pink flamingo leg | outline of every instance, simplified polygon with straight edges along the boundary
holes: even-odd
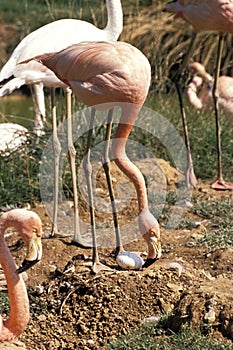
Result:
[[[105,172],[108,188],[110,198],[111,202],[113,218],[115,231],[116,239],[116,244],[115,255],[119,254],[120,252],[124,251],[123,246],[121,240],[120,229],[118,221],[116,204],[115,203],[114,191],[113,190],[110,171],[109,147],[109,143],[111,134],[113,115],[113,109],[110,109],[108,115],[107,126],[106,130],[105,143],[102,162],[103,164],[103,168]]]
[[[219,41],[217,57],[215,76],[212,95],[213,97],[215,114],[216,130],[217,147],[218,161],[218,178],[210,187],[216,190],[233,190],[233,183],[226,182],[223,178],[222,169],[222,160],[221,139],[221,132],[219,116],[219,104],[218,99],[219,101],[218,90],[218,81],[220,73],[220,67],[222,54],[223,44],[224,34],[220,32],[219,37]]]
[[[193,163],[189,138],[187,119],[183,102],[183,98],[182,87],[184,79],[184,73],[186,69],[187,65],[188,62],[193,50],[195,38],[196,38],[196,34],[197,33],[193,32],[189,47],[181,65],[179,72],[176,75],[174,79],[175,84],[178,96],[180,108],[180,110],[183,126],[185,141],[187,152],[187,168],[185,176],[187,187],[191,186],[196,189],[197,184],[197,180],[194,172]]]
[[[54,196],[53,213],[52,228],[51,235],[52,237],[58,234],[57,222],[58,208],[58,197],[59,187],[58,189],[59,183],[59,162],[60,158],[61,148],[60,142],[57,133],[57,124],[56,109],[55,90],[53,87],[51,90],[51,103],[52,125],[52,133],[53,131],[52,137],[54,157],[54,193],[53,198]]]
[[[92,236],[92,246],[93,244],[92,253],[92,263],[93,261],[92,269],[94,273],[98,273],[102,270],[111,270],[110,268],[100,262],[98,253],[96,235],[96,226],[95,219],[94,206],[92,186],[92,167],[90,159],[90,152],[93,130],[94,124],[95,110],[96,109],[92,108],[91,113],[91,118],[90,122],[88,135],[87,142],[86,156],[84,159],[83,166],[86,178],[88,193],[89,209],[90,213],[90,217]]]

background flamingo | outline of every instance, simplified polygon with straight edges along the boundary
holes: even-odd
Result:
[[[151,76],[150,65],[146,57],[136,48],[126,43],[120,42],[86,42],[74,45],[58,53],[50,53],[33,58],[41,62],[55,72],[58,78],[68,84],[78,99],[89,106],[93,106],[88,138],[87,156],[84,163],[85,172],[87,179],[91,219],[93,240],[93,271],[98,272],[102,267],[99,261],[96,241],[91,179],[90,148],[94,118],[96,109],[110,109],[117,105],[121,106],[122,112],[121,117],[114,138],[112,145],[112,151],[115,161],[118,166],[131,180],[136,188],[138,201],[139,215],[138,221],[140,233],[142,234],[148,245],[148,258],[144,265],[145,267],[149,265],[161,256],[160,234],[158,222],[149,210],[148,206],[147,193],[144,178],[139,170],[128,158],[125,152],[125,148],[127,140],[132,129],[136,118],[144,102],[148,92]]]
[[[24,127],[18,124],[12,123],[0,123],[0,151],[2,155],[7,155],[10,151],[14,151],[18,149],[20,147],[26,142],[27,142],[27,136],[28,130]]]
[[[206,107],[210,107],[213,103],[212,98],[213,77],[207,72],[202,64],[198,62],[194,62],[189,65],[189,69],[194,75],[191,81],[188,86],[187,93],[188,99],[193,105],[196,109],[200,110]],[[219,105],[222,110],[224,115],[229,118],[233,118],[233,77],[223,75],[219,77],[218,85]]]
[[[78,214],[78,200],[76,183],[75,164],[75,158],[76,152],[73,143],[72,136],[71,113],[71,96],[70,89],[67,89],[67,85],[60,81],[52,71],[37,61],[31,61],[27,63],[19,65],[18,63],[23,61],[36,55],[45,53],[59,51],[72,44],[87,40],[91,41],[96,40],[117,40],[122,31],[123,25],[123,14],[120,0],[106,0],[108,19],[105,29],[100,29],[89,23],[84,21],[72,19],[64,19],[50,23],[38,29],[27,36],[21,41],[12,54],[9,60],[2,69],[0,76],[0,81],[13,75],[15,78],[3,86],[0,90],[0,96],[10,93],[15,89],[24,84],[32,84],[36,90],[35,96],[37,109],[35,129],[40,132],[42,126],[40,113],[44,115],[44,104],[43,85],[52,88],[51,94],[52,98],[52,126],[53,130],[54,166],[54,204],[51,235],[53,236],[58,233],[57,223],[58,209],[58,190],[59,164],[61,148],[57,133],[56,106],[54,88],[60,87],[64,88],[66,92],[67,112],[67,126],[68,146],[71,163],[71,169],[74,203],[74,241],[84,246],[80,233]]]
[[[0,74],[0,82],[5,84],[0,89],[0,98],[10,93],[24,85],[33,85],[35,96],[35,132],[40,136],[43,125],[41,117],[45,118],[45,108],[43,86],[52,87],[58,87],[63,86],[58,80],[56,76],[50,71],[37,62],[33,62],[23,65],[18,65],[18,63],[36,55],[48,52],[59,51],[70,45],[87,40],[117,40],[122,31],[123,23],[123,15],[120,0],[106,0],[108,19],[107,26],[103,29],[99,29],[89,22],[73,19],[63,19],[55,21],[41,27],[27,35],[17,46],[6,63],[2,68]],[[4,80],[11,78],[6,84]]]
[[[220,126],[218,108],[219,110],[218,88],[217,88],[220,69],[223,45],[223,41],[225,33],[229,33],[233,34],[233,2],[229,0],[224,1],[220,0],[205,0],[207,1],[199,0],[194,1],[192,0],[179,0],[170,2],[164,7],[163,11],[175,14],[174,18],[181,18],[192,25],[194,29],[194,34],[191,43],[181,67],[181,74],[182,76],[191,55],[193,45],[196,33],[203,31],[213,31],[219,33],[219,39],[214,81],[212,93],[214,104],[215,115],[216,123],[218,160],[218,164],[222,164],[221,155],[221,149]],[[185,134],[187,147],[189,155],[189,162],[188,173],[191,174],[190,181],[195,187],[195,178],[191,177],[194,175],[188,137],[187,125],[185,113],[183,105],[181,88],[179,82],[177,84],[180,100],[183,122],[185,126]],[[219,167],[218,179],[211,185],[212,188],[224,190],[225,189],[233,189],[233,184],[224,181],[221,167]]]
[[[29,320],[29,302],[26,287],[22,277],[19,273],[23,272],[41,259],[42,253],[41,237],[42,235],[42,224],[38,215],[34,212],[23,209],[14,209],[3,214],[0,218],[0,262],[6,278],[10,304],[10,314],[8,320],[3,320],[0,316],[0,342],[11,340],[16,338],[23,332],[27,325]],[[26,245],[28,249],[27,256],[22,265],[18,270],[16,265],[4,238],[4,234],[8,227],[14,227],[18,232]]]
[[[213,78],[210,74],[206,72],[205,68],[202,64],[198,62],[194,62],[189,65],[189,68],[192,73],[194,73],[194,76],[188,86],[187,91],[187,95],[190,102],[197,110],[212,106],[213,102],[212,96]],[[228,76],[220,76],[218,84],[218,101],[219,105],[222,109],[224,114],[228,117],[233,117],[233,78]],[[222,164],[218,163],[219,170],[218,171],[220,174],[222,171]],[[220,160],[222,159],[222,155],[220,155]]]

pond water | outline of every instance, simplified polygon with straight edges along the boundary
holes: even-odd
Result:
[[[16,93],[9,96],[0,99],[0,123],[10,122],[19,124],[29,129],[29,130],[33,130],[34,122],[34,112],[33,101],[31,97],[27,97]],[[152,109],[170,119],[174,119],[174,115],[177,115],[177,112],[179,109],[176,96],[172,94],[163,95],[151,94],[147,100],[145,106]],[[48,114],[49,103],[49,98],[47,95],[46,99],[47,113]],[[174,107],[172,112],[168,113],[169,105]],[[176,121],[180,119],[180,116],[178,115]]]
[[[0,123],[4,123],[8,122],[15,123],[19,124],[31,130],[33,129],[34,121],[34,113],[33,102],[32,98],[25,97],[17,95],[12,95],[9,97],[5,97],[1,99],[0,100]]]

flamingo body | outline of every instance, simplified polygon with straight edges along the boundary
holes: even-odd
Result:
[[[26,128],[18,124],[12,123],[1,123],[0,126],[0,152],[5,152],[10,150],[13,151],[20,147],[24,143],[28,140],[26,135],[28,131]]]
[[[62,19],[48,24],[34,31],[24,38],[16,48],[7,63],[2,69],[0,76],[0,81],[8,78],[13,75],[16,78],[17,86],[25,84],[31,84],[38,83],[38,80],[48,87],[54,87],[65,86],[57,78],[52,71],[49,70],[38,62],[31,61],[24,65],[18,65],[18,63],[34,56],[48,52],[57,52],[67,47],[80,41],[90,40],[92,38],[97,41],[100,40],[113,40],[118,38],[119,34],[115,36],[106,29],[101,30],[90,23],[84,21],[72,19]],[[12,92],[14,88],[14,78],[12,81],[4,85],[0,90],[0,96],[4,96],[4,95]],[[44,45],[41,47],[40,43]]]
[[[41,259],[42,251],[41,243],[42,229],[42,224],[38,215],[34,212],[23,209],[14,209],[3,214],[0,218],[0,263],[4,272],[7,283],[8,292],[10,301],[10,314],[8,320],[3,320],[0,315],[0,342],[7,341],[17,338],[24,330],[28,324],[30,315],[29,312],[29,302],[26,287],[22,277],[17,271],[23,271]],[[26,265],[18,270],[16,265],[4,238],[4,234],[7,228],[14,227],[18,232],[28,248],[27,261]]]
[[[224,1],[226,0],[178,0],[170,2],[162,9],[166,12],[174,13],[174,18],[181,18],[193,26],[193,27],[196,32],[207,31],[224,32],[233,33],[233,0]]]
[[[137,193],[139,213],[138,222],[140,231],[148,245],[148,258],[144,266],[148,266],[161,255],[159,224],[148,208],[147,192],[143,176],[139,170],[128,158],[125,152],[126,142],[134,124],[136,118],[146,98],[149,89],[151,77],[151,69],[148,60],[138,49],[127,43],[121,42],[84,42],[79,44],[73,45],[57,53],[50,53],[32,58],[41,62],[54,72],[58,77],[62,81],[70,87],[78,99],[89,106],[94,106],[95,109],[111,108],[117,105],[121,105],[122,113],[112,144],[112,152],[116,163],[121,170],[130,178],[134,185]]]
[[[34,84],[35,92],[35,107],[36,111],[35,130],[39,135],[43,125],[41,115],[45,118],[45,108],[43,86],[52,87],[65,87],[52,72],[38,62],[32,61],[24,65],[18,65],[18,63],[34,56],[48,52],[59,51],[71,45],[82,41],[91,40],[117,40],[122,30],[123,24],[123,15],[120,0],[107,0],[108,22],[104,29],[99,29],[89,22],[73,19],[63,19],[55,21],[43,26],[29,34],[20,42],[13,52],[11,56],[0,72],[0,82],[11,77],[14,77],[0,88],[0,98],[11,93],[16,89],[25,84],[27,85]]]
[[[206,71],[203,65],[198,62],[195,62],[189,65],[190,70],[195,73],[194,76],[188,86],[187,93],[188,98],[190,102],[196,109],[200,110],[204,108],[212,105],[212,97],[213,77],[208,73]],[[223,76],[225,75],[219,77],[218,81],[218,85],[219,105],[222,109],[225,116],[229,118],[233,118],[233,78],[229,76]]]
[[[71,87],[76,96],[80,100],[88,106],[92,106],[105,103],[118,102],[140,103],[145,100],[148,90],[150,82],[150,66],[148,61],[144,55],[134,47],[126,43],[121,42],[116,44],[113,42],[84,42],[79,44],[73,45],[60,52],[47,54],[41,56],[35,57],[34,60],[40,61],[56,74],[62,82]],[[137,70],[132,61],[134,54],[138,64]],[[145,72],[145,79],[141,78]]]

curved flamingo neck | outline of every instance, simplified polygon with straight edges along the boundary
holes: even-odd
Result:
[[[124,174],[130,178],[134,185],[137,193],[138,202],[138,206],[139,212],[143,211],[144,209],[148,207],[147,195],[145,183],[142,173],[139,170],[130,160],[127,156],[125,150],[127,141],[132,129],[135,122],[137,116],[141,108],[141,105],[138,105],[123,103],[121,107],[122,109],[122,114],[116,131],[112,145],[112,149],[115,161],[118,166],[124,173]]]
[[[139,229],[148,245],[148,258],[153,260],[158,258],[161,256],[160,233],[159,226],[157,221],[150,211],[148,207],[147,191],[145,181],[143,176],[139,169],[130,161],[125,152],[126,143],[142,104],[137,105],[124,103],[122,106],[122,113],[112,144],[112,150],[113,156],[117,165],[129,178],[134,184],[137,194],[139,212],[138,221]]]
[[[4,272],[7,283],[8,292],[10,303],[10,314],[7,320],[0,319],[0,341],[7,341],[16,338],[23,332],[27,325],[29,320],[29,302],[26,287],[24,282],[22,278],[16,271],[17,267],[6,243],[4,237],[4,232],[0,229],[0,263]]]
[[[119,37],[123,29],[123,14],[122,10],[121,1],[119,0],[107,0],[106,4],[107,8],[107,16],[108,18],[106,27],[103,29],[108,35],[108,40],[111,40],[116,41]]]

